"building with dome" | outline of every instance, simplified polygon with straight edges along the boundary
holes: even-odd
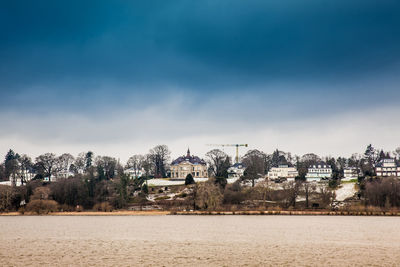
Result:
[[[206,162],[202,159],[196,156],[192,156],[188,148],[186,156],[182,156],[172,161],[171,166],[171,179],[185,179],[188,174],[192,174],[193,178],[208,178],[207,166]]]

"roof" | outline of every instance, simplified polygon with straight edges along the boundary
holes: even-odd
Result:
[[[278,167],[283,165],[287,165],[289,167],[293,167],[293,164],[287,161],[288,160],[284,157],[286,156],[281,155],[280,157],[279,155],[279,162],[278,160],[277,164],[273,164],[272,168],[273,167]]]
[[[190,155],[190,151],[188,148],[187,154],[188,155],[179,157],[173,161],[172,161],[171,165],[177,165],[183,162],[190,162],[191,164],[195,164],[206,165],[206,162],[202,159],[196,156],[192,156]]]
[[[242,163],[237,163],[233,164],[230,168],[233,168],[231,167],[236,168],[245,168],[245,165]]]
[[[324,165],[328,167],[329,168],[331,168],[331,166],[327,164],[327,163],[323,161],[319,161],[319,162],[314,163],[316,164],[312,164],[308,167],[311,168],[315,168],[312,166],[316,166],[317,169],[319,165],[324,166]]]

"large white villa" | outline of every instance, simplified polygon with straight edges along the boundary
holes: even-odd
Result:
[[[331,166],[322,161],[321,161],[309,166],[308,171],[308,173],[306,175],[306,180],[311,182],[314,181],[318,182],[322,180],[330,180],[328,179],[332,178],[332,170]]]
[[[400,177],[400,165],[395,159],[391,158],[384,158],[386,159],[382,159],[377,163],[375,167],[376,175],[380,177]]]
[[[207,165],[205,161],[196,156],[191,156],[190,154],[190,150],[188,149],[186,156],[182,156],[174,160],[171,164],[171,178],[174,179],[185,179],[188,174],[192,174],[193,178],[207,178],[208,176],[207,169]]]
[[[269,180],[285,179],[288,181],[294,181],[296,176],[298,176],[298,172],[296,168],[290,163],[286,162],[281,162],[279,165],[271,168],[267,175]]]

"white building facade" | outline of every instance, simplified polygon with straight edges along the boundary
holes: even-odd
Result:
[[[235,163],[235,164],[231,166],[228,170],[228,178],[230,179],[237,178],[237,179],[243,176],[244,175],[245,167],[242,163]]]
[[[380,177],[400,177],[400,165],[395,159],[389,158],[388,158],[380,160],[376,165],[375,170],[377,176]]]
[[[358,179],[360,175],[360,169],[355,167],[347,167],[345,168],[344,169],[343,178],[340,180],[344,181],[348,181],[356,179]]]
[[[208,178],[207,163],[203,160],[196,156],[190,156],[190,150],[188,149],[186,156],[183,156],[176,159],[171,163],[171,179],[179,179],[177,180],[185,179],[188,174],[192,174],[193,178]]]
[[[130,179],[137,178],[141,177],[145,175],[145,171],[144,168],[140,168],[142,169],[131,167],[133,168],[129,168],[124,170],[124,174],[129,175]]]
[[[267,173],[268,179],[273,180],[285,179],[288,181],[294,181],[297,176],[298,176],[298,172],[296,168],[293,165],[289,164],[283,164],[276,167],[272,167],[268,173],[268,175]]]
[[[319,162],[313,165],[310,165],[308,169],[308,173],[306,175],[306,180],[311,182],[313,181],[318,182],[322,180],[328,180],[332,178],[332,169],[330,165],[328,165],[324,162]]]

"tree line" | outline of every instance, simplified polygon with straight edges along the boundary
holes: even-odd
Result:
[[[33,160],[25,154],[19,154],[10,149],[5,156],[4,162],[0,164],[0,176],[1,180],[20,179],[24,186],[18,187],[0,186],[0,210],[17,209],[23,202],[40,203],[44,200],[55,201],[62,206],[64,210],[74,209],[78,206],[87,209],[116,209],[126,207],[127,203],[133,199],[139,203],[145,203],[149,190],[145,180],[155,177],[168,177],[170,158],[170,149],[165,145],[160,145],[150,149],[146,155],[134,155],[130,157],[124,166],[115,158],[107,156],[97,156],[91,151],[81,153],[76,157],[67,153],[57,156],[52,153],[46,153],[37,157]],[[306,201],[305,207],[309,207],[309,195],[318,194],[327,199],[332,199],[331,193],[322,188],[315,189],[312,185],[303,182],[308,166],[323,160],[333,168],[333,180],[338,179],[344,167],[357,167],[361,169],[367,179],[360,183],[361,189],[360,197],[364,197],[370,205],[387,206],[399,206],[398,182],[385,182],[378,180],[367,180],[374,175],[374,165],[381,159],[390,156],[387,152],[375,149],[372,145],[368,145],[363,155],[353,154],[350,158],[338,157],[328,157],[322,158],[315,154],[309,153],[301,157],[277,150],[270,154],[265,153],[259,150],[250,150],[240,159],[246,168],[242,180],[248,180],[254,188],[256,180],[265,176],[271,167],[285,162],[295,165],[299,172],[298,182],[284,184],[281,192],[272,192],[266,187],[258,186],[256,191],[244,189],[238,185],[227,185],[228,170],[232,164],[232,159],[224,152],[218,149],[213,149],[206,154],[209,175],[212,179],[209,183],[195,186],[198,190],[197,198],[205,195],[212,197],[215,201],[225,203],[239,203],[253,198],[249,192],[255,192],[266,201],[275,195],[275,199],[285,199],[285,207],[296,207],[296,199],[299,193],[304,194]],[[25,174],[29,172],[35,174],[31,181],[27,182]],[[132,176],[125,173],[128,168],[139,172]],[[391,153],[398,159],[400,154],[400,148]],[[193,177],[189,177],[186,184],[194,184]],[[198,204],[199,208],[215,204]],[[57,183],[51,183],[51,177],[57,178]],[[198,203],[208,203],[204,197]]]

